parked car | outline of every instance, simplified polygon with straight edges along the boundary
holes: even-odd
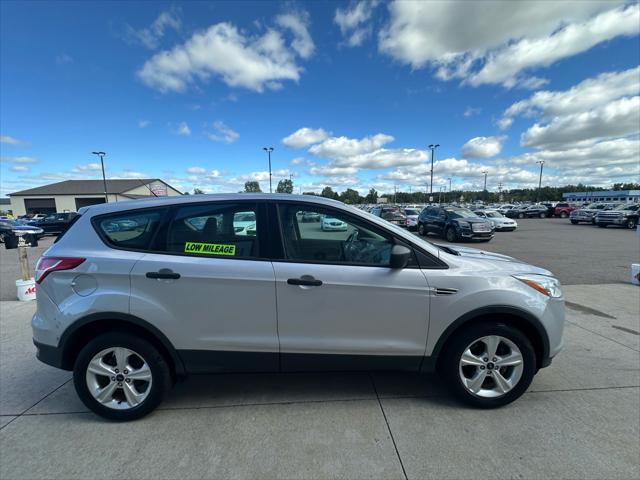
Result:
[[[418,233],[423,236],[432,233],[436,234],[451,242],[462,240],[471,240],[490,241],[494,235],[494,227],[487,219],[481,218],[471,211],[464,208],[428,206],[421,213],[418,220]]]
[[[321,231],[347,231],[347,224],[341,220],[330,216],[323,216],[321,223]]]
[[[505,215],[510,218],[546,218],[548,215],[547,211],[547,207],[539,205],[530,205],[532,206],[515,208],[506,211]]]
[[[43,229],[44,233],[47,234],[57,235],[65,231],[77,214],[74,212],[67,212],[63,213],[60,213],[49,215],[42,219],[41,220],[33,221],[32,224]]]
[[[8,220],[2,219],[0,222],[0,243],[5,243],[8,248],[16,248],[19,244],[19,238],[25,236],[28,242],[34,246],[37,245],[37,240],[45,234],[42,229],[36,226],[30,225],[18,220]]]
[[[482,218],[486,218],[493,226],[496,231],[514,231],[517,227],[517,223],[516,221],[506,217],[500,213],[496,210],[479,210],[474,212],[477,215]]]
[[[309,222],[320,222],[321,220],[321,215],[315,212],[302,212],[301,215],[302,222],[306,223]]]
[[[515,205],[510,204],[506,204],[498,207],[496,209],[498,212],[504,215],[506,215],[506,212],[512,209],[517,208]]]
[[[595,221],[598,226],[603,228],[612,225],[621,226],[630,229],[635,229],[638,224],[639,208],[639,204],[625,205],[621,205],[612,210],[605,211],[601,211],[596,214]]]
[[[569,216],[571,224],[586,223],[596,224],[595,217],[598,212],[615,208],[616,204],[602,203],[592,203],[584,207],[575,209],[570,214]]]
[[[561,218],[568,218],[571,212],[577,208],[577,206],[573,204],[569,203],[563,203],[561,202],[556,204],[554,211],[554,215]]]
[[[407,229],[412,230],[417,230],[418,218],[420,213],[420,209],[416,208],[404,208],[404,212],[406,216],[406,225]]]
[[[380,217],[387,221],[391,223],[402,227],[406,227],[406,215],[400,207],[391,205],[385,206],[379,206],[373,209],[371,213],[376,216]]]
[[[130,420],[144,416],[157,407],[177,377],[223,371],[299,371],[323,369],[438,371],[455,396],[474,407],[499,407],[517,399],[526,391],[538,369],[547,367],[563,345],[564,301],[560,285],[550,272],[507,256],[468,248],[439,247],[389,223],[334,200],[297,195],[233,194],[155,198],[82,207],[76,221],[41,257],[36,268],[37,310],[31,321],[38,359],[52,366],[73,371],[73,383],[79,397],[89,409],[111,420]],[[319,238],[312,230],[301,228],[300,211],[312,211],[348,224],[349,237]],[[235,236],[232,225],[235,212],[253,211],[258,219],[256,236]],[[103,225],[130,217],[142,226],[133,237],[108,232]],[[202,217],[216,218],[195,230],[188,219]]]

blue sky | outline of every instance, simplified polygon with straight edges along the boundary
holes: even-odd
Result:
[[[256,179],[268,190],[265,146],[273,146],[274,183],[292,174],[297,189],[318,191],[327,184],[340,191],[348,187],[361,190],[426,189],[429,173],[427,144],[437,143],[434,191],[453,177],[454,188],[481,188],[486,169],[489,190],[537,185],[538,161],[545,161],[544,184],[586,183],[605,186],[618,181],[640,180],[640,16],[638,3],[592,0],[585,2],[285,2],[1,2],[0,71],[1,194],[56,181],[100,176],[92,150],[106,150],[107,176],[126,178],[158,177],[185,191],[197,187],[209,192],[239,191],[246,180]]]

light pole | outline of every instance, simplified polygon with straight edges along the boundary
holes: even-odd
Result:
[[[452,177],[448,177],[447,179],[449,182],[449,192],[451,195],[452,187]],[[445,203],[446,201],[446,195],[445,197]]]
[[[95,151],[91,153],[100,157],[102,174],[103,180],[104,195],[105,199],[105,203],[108,203],[107,187],[105,173],[103,157],[107,154],[106,153],[101,151],[95,152]]]
[[[268,154],[269,174],[269,183],[270,193],[272,193],[272,179],[271,158],[271,152],[275,149],[272,147],[263,147],[263,151],[264,149]]]
[[[431,150],[431,159],[430,180],[430,196],[433,196],[433,183],[434,163],[434,157],[435,149],[439,147],[441,145],[437,144],[431,144],[427,147]]]
[[[545,162],[544,160],[540,160],[535,162],[540,164],[540,165],[539,186],[536,198],[536,204],[537,202],[538,204],[541,191],[541,183],[543,170],[543,166]]]
[[[487,195],[487,176],[488,172],[489,171],[485,170],[481,172],[484,174],[484,183],[483,196],[486,203]]]

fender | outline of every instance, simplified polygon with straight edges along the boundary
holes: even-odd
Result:
[[[541,349],[538,353],[539,368],[544,368],[550,364],[549,351],[549,339],[545,329],[539,319],[524,309],[507,305],[494,305],[476,309],[466,313],[457,319],[447,327],[439,339],[429,357],[425,357],[422,367],[422,371],[431,371],[434,369],[443,347],[452,334],[459,328],[477,318],[492,315],[507,315],[511,317],[518,318],[535,331],[541,341]]]
[[[146,321],[132,315],[119,312],[101,312],[88,315],[74,322],[62,335],[58,344],[58,348],[62,351],[66,349],[69,341],[78,330],[84,326],[95,322],[107,320],[114,320],[134,325],[144,330],[157,340],[165,349],[169,354],[174,365],[176,375],[181,376],[186,375],[186,371],[182,360],[174,347],[167,337],[157,328]]]

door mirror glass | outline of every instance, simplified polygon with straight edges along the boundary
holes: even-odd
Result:
[[[411,253],[410,249],[403,245],[394,245],[391,250],[390,259],[390,267],[396,269],[402,269],[406,267],[409,261]]]

